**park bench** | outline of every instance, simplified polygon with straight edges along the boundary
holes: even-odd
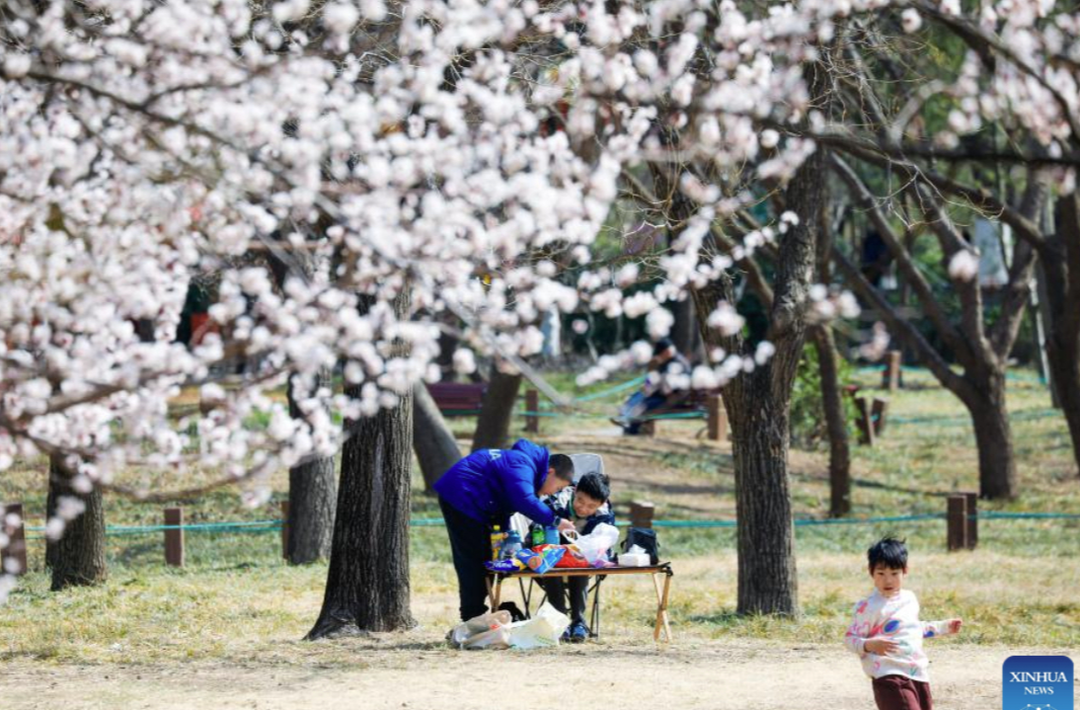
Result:
[[[640,432],[646,436],[655,436],[658,421],[668,418],[674,414],[681,418],[695,419],[699,418],[707,420],[707,427],[698,436],[707,431],[711,440],[725,441],[727,437],[728,424],[725,410],[722,403],[719,390],[704,390],[696,389],[675,393],[663,407],[649,412],[640,418],[644,421]]]
[[[466,416],[478,414],[482,406],[487,387],[487,383],[455,383],[440,382],[425,385],[443,416]]]

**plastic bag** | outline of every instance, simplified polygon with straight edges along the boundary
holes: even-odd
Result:
[[[582,536],[576,541],[575,545],[590,565],[594,566],[606,557],[606,553],[618,543],[619,533],[615,526],[605,523],[599,523],[589,535]]]
[[[512,631],[511,626],[497,626],[467,639],[460,647],[465,650],[480,650],[484,649],[501,650],[508,649],[511,645]]]
[[[511,624],[509,628],[509,643],[512,648],[522,650],[553,646],[557,645],[560,637],[569,625],[570,621],[568,617],[554,609],[549,603],[545,602],[531,619]]]
[[[588,568],[592,566],[581,552],[576,545],[566,545],[561,547],[565,550],[565,553],[555,566],[557,568]]]
[[[512,616],[509,611],[499,611],[494,613],[488,612],[463,622],[454,628],[447,637],[450,643],[460,648],[465,648],[467,643],[476,637],[498,628],[510,626]]]

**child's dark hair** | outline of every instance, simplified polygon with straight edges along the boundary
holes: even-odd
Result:
[[[554,470],[554,475],[558,478],[566,482],[573,482],[574,466],[572,459],[568,456],[564,454],[552,454],[549,459],[548,466]]]
[[[885,536],[868,549],[868,565],[871,573],[880,566],[890,569],[906,569],[908,555],[904,539],[898,539],[892,536]]]
[[[582,476],[576,486],[576,491],[584,494],[603,503],[608,501],[610,496],[610,480],[606,475],[596,472],[592,472]]]

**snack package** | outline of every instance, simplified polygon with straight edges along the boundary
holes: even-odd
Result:
[[[526,563],[514,557],[509,559],[494,561],[489,561],[485,562],[485,567],[490,571],[500,573],[508,573],[522,571],[526,568]]]
[[[566,550],[564,546],[544,544],[536,547],[532,549],[533,555],[526,563],[531,570],[537,573],[542,574],[557,566],[558,562],[564,557]]]
[[[575,545],[564,545],[565,553],[554,567],[561,568],[588,568],[593,566],[579,548]]]

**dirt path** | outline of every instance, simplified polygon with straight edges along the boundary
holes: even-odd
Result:
[[[440,648],[427,637],[414,644],[397,640],[389,645],[346,638],[331,643],[355,643],[357,665],[328,668],[308,665],[294,653],[248,665],[196,663],[154,667],[60,666],[22,661],[0,664],[0,706],[7,710],[147,708],[153,710],[239,708],[266,710],[310,708],[420,709],[563,708],[610,708],[614,710],[873,710],[869,681],[862,677],[855,658],[834,646],[809,645],[786,649],[767,642],[729,641],[694,642],[658,649],[651,643],[591,645],[530,653],[496,652],[457,653]],[[1001,665],[1008,655],[1061,653],[1052,649],[1012,649],[953,645],[932,651],[935,702],[938,710],[995,710],[1000,707]]]

